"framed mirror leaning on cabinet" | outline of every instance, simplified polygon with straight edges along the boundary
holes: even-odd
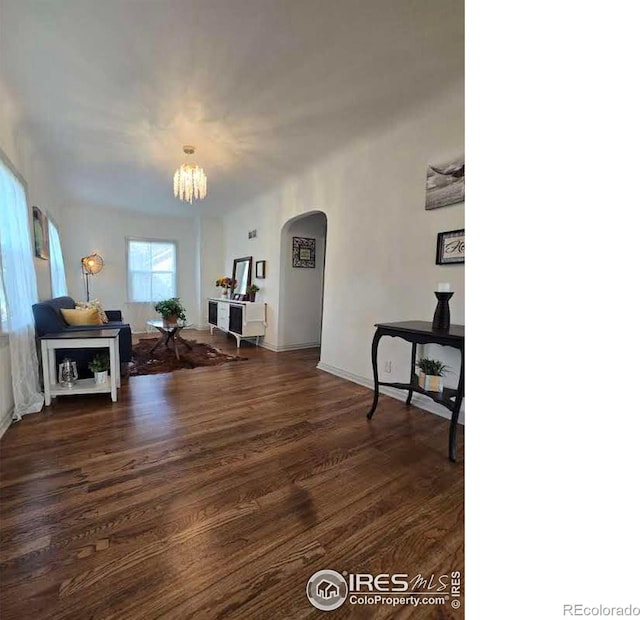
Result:
[[[232,291],[233,299],[237,299],[234,295],[243,295],[242,299],[246,299],[248,294],[248,289],[251,284],[252,268],[252,257],[245,257],[243,258],[234,259],[232,279],[236,282],[235,287]]]

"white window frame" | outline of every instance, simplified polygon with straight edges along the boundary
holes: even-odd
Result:
[[[135,236],[137,237],[125,237],[125,251],[127,283],[127,295],[128,303],[135,304],[158,303],[150,300],[144,301],[133,301],[132,298],[129,256],[130,242],[136,242],[173,244],[175,248],[175,263],[174,284],[175,296],[179,298],[178,289],[179,291],[178,270],[178,254],[179,248],[177,240],[173,239],[152,238]]]

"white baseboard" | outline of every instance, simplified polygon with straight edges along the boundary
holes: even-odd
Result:
[[[320,342],[305,343],[301,343],[292,345],[274,345],[270,343],[262,342],[261,341],[260,345],[269,350],[276,352],[282,352],[315,348],[319,348],[321,344]]]
[[[277,352],[278,352],[278,350],[276,346],[268,342],[260,341],[258,344],[258,346],[262,347],[270,351]]]
[[[317,365],[318,369],[363,386],[373,390],[374,386],[373,380],[330,365],[320,361]],[[443,406],[439,405],[424,395],[414,393],[411,404],[419,408],[444,418],[451,419],[451,412]],[[407,391],[401,390],[384,386],[379,387],[380,393],[404,402],[407,396]],[[460,414],[459,423],[464,425],[464,399],[463,401]]]

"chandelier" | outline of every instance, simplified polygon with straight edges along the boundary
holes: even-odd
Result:
[[[185,202],[193,203],[193,199],[205,199],[207,191],[207,178],[203,169],[195,164],[190,164],[184,163],[176,171],[174,175],[174,196]],[[191,156],[195,151],[195,147],[186,144],[183,148],[184,153]]]

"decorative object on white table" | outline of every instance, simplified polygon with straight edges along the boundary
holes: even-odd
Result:
[[[94,375],[95,383],[98,384],[103,384],[107,382],[108,376],[108,371],[101,371],[99,372],[95,372]]]
[[[233,278],[226,276],[221,276],[215,282],[216,286],[222,290],[221,294],[221,298],[229,298],[229,290],[234,288],[236,284],[235,280]]]
[[[415,364],[421,370],[419,378],[419,386],[427,391],[438,392],[443,392],[444,385],[443,382],[443,375],[448,372],[448,368],[442,361],[426,358],[422,358]]]
[[[102,384],[107,383],[109,366],[109,357],[105,354],[100,352],[97,353],[89,364],[89,368],[94,374],[94,379],[96,384]]]
[[[65,358],[59,365],[58,374],[58,383],[63,387],[72,388],[78,379],[77,363],[67,358]]]
[[[255,302],[256,293],[260,291],[260,289],[256,284],[252,284],[247,288],[248,301],[253,302]]]

